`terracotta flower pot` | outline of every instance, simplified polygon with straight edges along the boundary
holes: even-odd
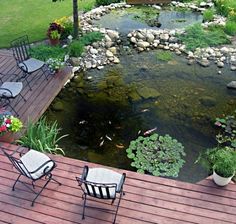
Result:
[[[59,43],[59,39],[53,39],[49,38],[50,44],[54,46],[58,45]]]
[[[0,136],[0,142],[2,142],[13,143],[15,140],[14,134],[11,132],[6,132],[4,135]]]

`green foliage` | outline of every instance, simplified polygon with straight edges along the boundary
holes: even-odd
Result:
[[[232,36],[236,35],[236,22],[234,22],[229,20],[226,22],[225,29],[225,33],[227,33],[227,34]]]
[[[98,32],[90,32],[85,34],[80,38],[80,42],[85,45],[90,45],[95,42],[100,41],[104,38],[104,35],[102,33]]]
[[[196,24],[192,26],[191,26],[186,29],[186,33],[179,35],[179,39],[186,45],[187,50],[191,50],[192,51],[196,49],[197,48],[204,48],[209,46],[213,46],[230,43],[230,42],[223,30],[217,27],[214,27],[210,29],[206,30],[205,31],[201,25],[202,24]]]
[[[208,149],[202,153],[200,155],[197,161],[195,162],[199,162],[210,171],[215,170],[215,172],[219,175],[223,177],[230,177],[235,173],[236,167],[236,151],[233,149],[229,147],[225,147],[221,148],[222,147],[215,147],[217,148]]]
[[[18,132],[21,128],[22,130],[23,125],[21,121],[22,120],[20,120],[17,118],[13,116],[10,117],[11,121],[11,125],[10,128],[12,132]]]
[[[118,3],[122,1],[120,0],[96,0],[96,5],[99,6],[104,5],[108,5],[112,3]]]
[[[236,1],[234,0],[215,0],[215,5],[218,13],[227,17],[230,17],[235,18],[236,16]]]
[[[82,54],[84,50],[84,45],[81,41],[77,40],[73,41],[69,46],[69,55],[73,57],[80,57]]]
[[[53,123],[47,123],[45,118],[41,118],[38,122],[33,124],[32,122],[29,122],[27,129],[26,134],[18,140],[18,143],[22,145],[23,146],[43,152],[46,152],[54,154],[63,154],[64,156],[64,151],[60,148],[59,148],[57,144],[59,140],[66,136],[65,135],[60,137],[58,137],[58,136],[60,129],[59,129],[56,121]]]
[[[144,137],[140,136],[135,140],[131,142],[128,149],[126,150],[128,158],[132,159],[133,161],[130,166],[136,167],[138,172],[143,173],[147,172],[152,174],[156,176],[166,176],[177,177],[180,169],[183,165],[185,161],[181,158],[185,155],[184,148],[181,143],[179,143],[176,139],[172,139],[169,135],[161,136],[154,134],[149,137]]]
[[[220,129],[220,133],[216,136],[217,138],[218,143],[222,145],[223,144],[227,144],[236,149],[236,110],[233,115],[226,116],[223,118],[216,118],[216,120],[215,125]]]
[[[53,58],[64,59],[64,57],[66,53],[65,49],[62,48],[58,46],[49,46],[42,44],[36,46],[32,48],[31,47],[30,54],[31,56],[38,59],[43,61],[47,61],[49,58]]]
[[[214,17],[215,12],[214,11],[213,9],[208,9],[204,11],[203,16],[203,20],[206,21],[212,21]]]
[[[95,5],[91,2],[87,2],[89,3],[83,7],[84,12],[87,12],[92,10],[94,6]]]
[[[168,61],[172,60],[173,56],[173,54],[171,52],[167,51],[161,51],[163,52],[158,52],[156,56],[158,60],[164,61]]]

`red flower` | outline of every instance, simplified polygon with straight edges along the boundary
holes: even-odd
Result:
[[[0,132],[4,132],[7,131],[7,127],[3,125],[0,127]]]
[[[8,119],[4,122],[7,124],[11,124],[12,123],[11,119]]]

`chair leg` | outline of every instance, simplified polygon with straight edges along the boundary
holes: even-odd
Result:
[[[43,65],[42,69],[41,69],[47,81],[48,80],[47,73],[46,75],[47,69],[44,70],[45,65],[44,67]]]
[[[19,179],[21,175],[22,174],[20,174],[14,184],[12,188],[12,192],[13,191],[15,190],[15,186]]]
[[[83,210],[82,219],[85,219],[85,214],[86,200],[87,199],[86,196],[88,195],[84,194],[83,194],[82,198],[84,201],[83,206]]]
[[[63,185],[61,183],[52,177],[51,176],[51,180],[52,180],[58,184],[59,186]]]
[[[114,219],[113,224],[115,224],[118,211],[120,203],[122,196],[123,194],[124,196],[124,192],[122,191],[121,190],[119,200],[117,206]]]
[[[24,101],[25,103],[26,101],[26,100],[20,92],[19,94]]]
[[[35,201],[41,193],[46,187],[49,182],[50,182],[51,178],[50,177],[41,189],[37,194],[36,196],[32,202],[31,206],[34,206]]]

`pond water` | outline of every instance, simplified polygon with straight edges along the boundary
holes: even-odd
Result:
[[[203,18],[201,14],[196,12],[184,11],[175,11],[165,10],[159,11],[151,7],[145,7],[134,7],[126,9],[113,10],[108,14],[102,16],[100,20],[94,20],[93,23],[98,26],[107,28],[117,30],[122,34],[126,34],[134,30],[139,29],[146,29],[150,28],[155,29],[166,29],[183,28],[189,25],[196,23],[201,23]]]
[[[226,84],[235,79],[235,73],[231,72],[229,68],[222,69],[222,75],[218,75],[218,68],[213,64],[207,68],[203,68],[197,65],[188,66],[184,58],[173,55],[173,59],[167,62],[160,61],[157,56],[163,52],[159,50],[138,54],[133,52],[129,55],[124,53],[121,58],[121,63],[117,65],[106,66],[103,70],[91,70],[83,73],[67,88],[61,92],[53,104],[60,102],[65,106],[63,111],[54,111],[52,105],[46,113],[48,120],[57,120],[62,129],[63,134],[70,134],[60,144],[65,150],[67,156],[110,166],[126,169],[135,170],[130,165],[131,160],[127,158],[125,149],[129,146],[129,142],[150,129],[157,128],[156,132],[163,135],[168,133],[183,144],[187,155],[185,158],[186,162],[177,179],[189,182],[195,182],[207,176],[207,172],[194,163],[200,150],[216,145],[215,138],[216,131],[213,124],[215,118],[226,114],[230,114],[235,110],[236,102],[236,91],[226,89]],[[86,79],[90,76],[94,78]]]

